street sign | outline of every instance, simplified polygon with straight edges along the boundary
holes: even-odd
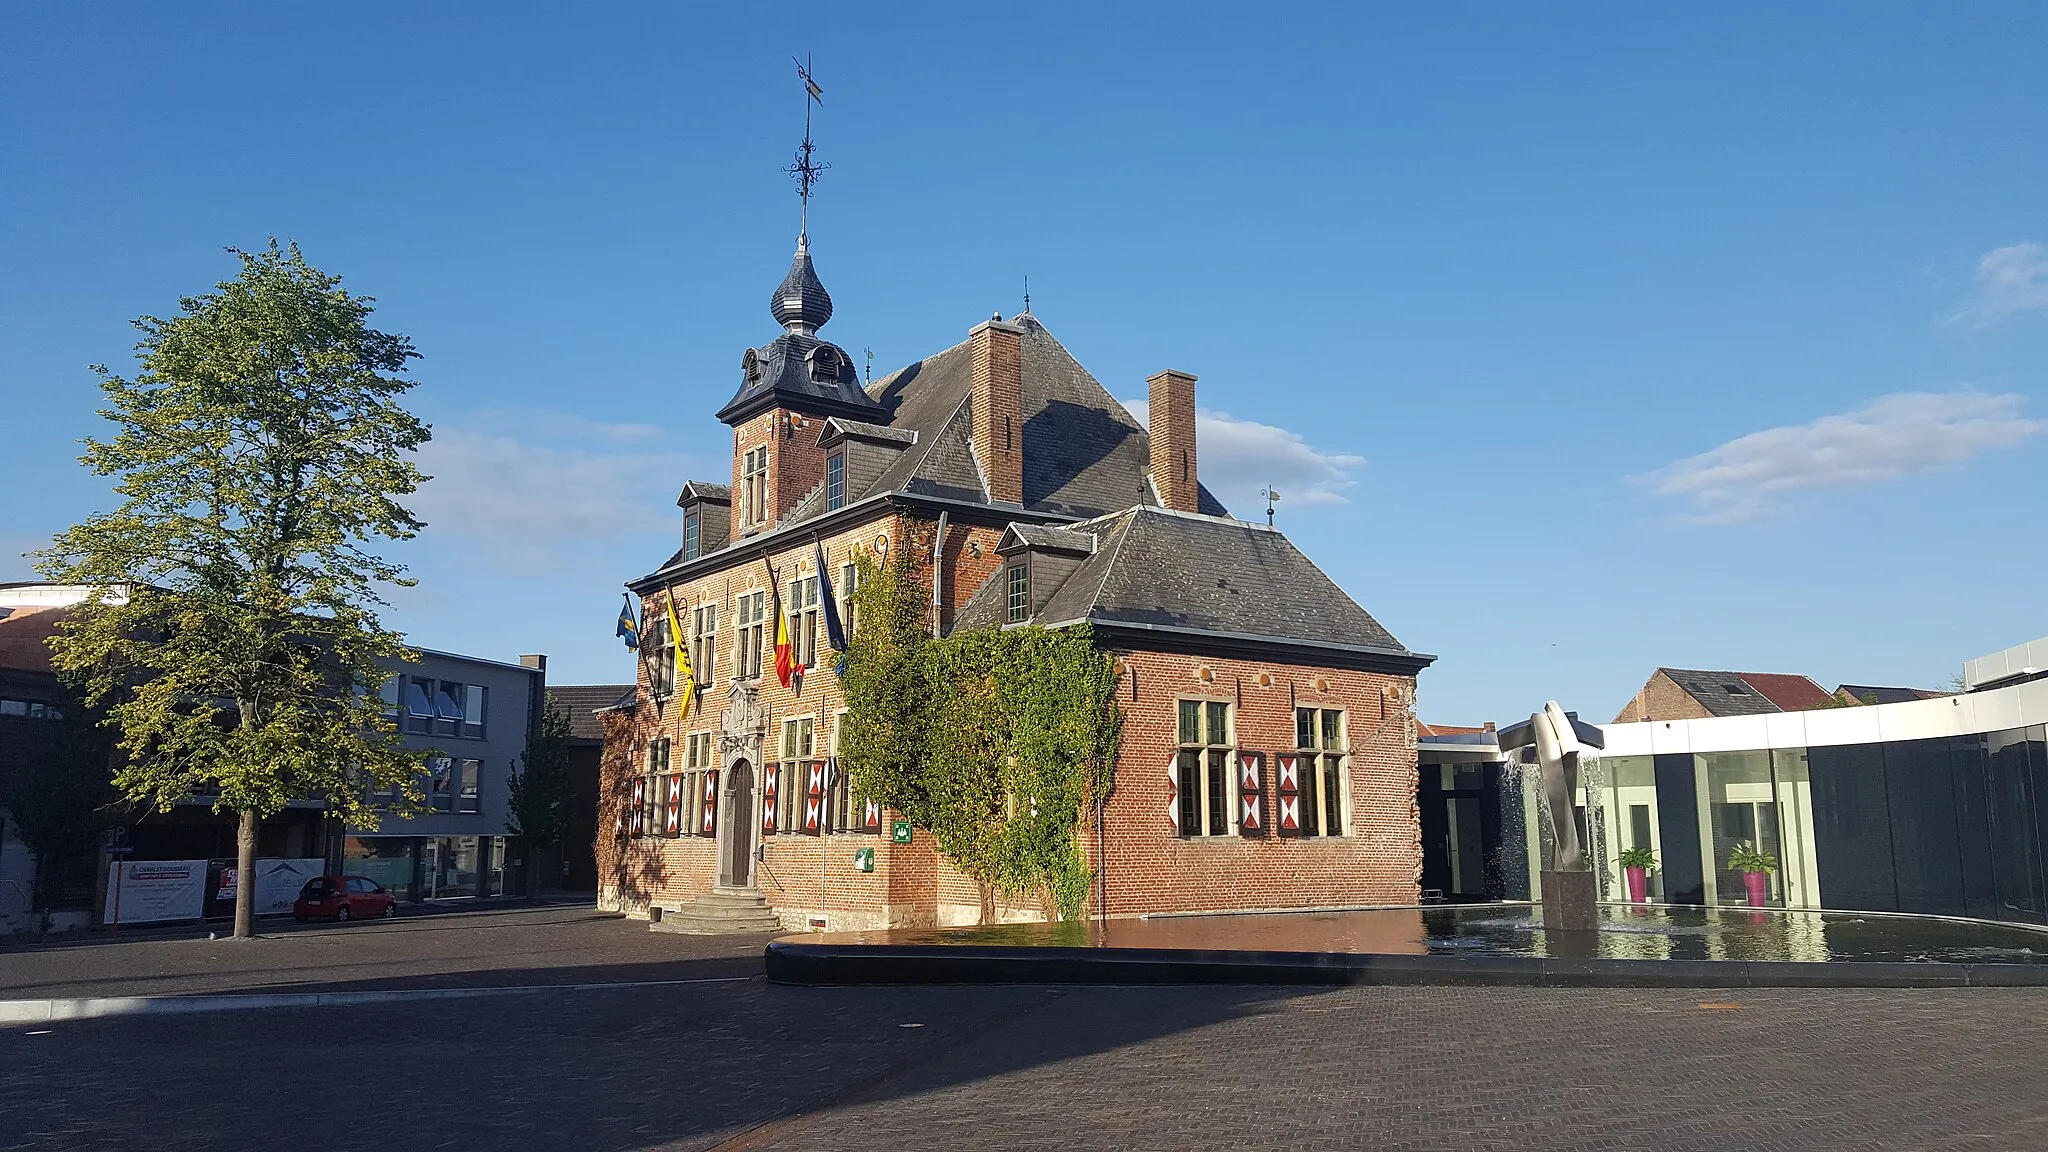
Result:
[[[102,850],[109,856],[121,856],[129,854],[133,851],[129,827],[124,825],[116,825],[107,829]]]
[[[857,872],[870,873],[874,872],[874,849],[870,847],[863,847],[856,850],[854,854],[854,867]]]
[[[900,844],[908,844],[912,842],[912,824],[907,821],[899,820],[893,822],[892,833],[892,842]]]

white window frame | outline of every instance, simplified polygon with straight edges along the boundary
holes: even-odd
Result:
[[[740,593],[735,602],[734,627],[735,653],[733,675],[734,680],[752,680],[761,677],[769,607],[767,589],[754,589]]]
[[[799,834],[804,832],[802,825],[804,803],[807,798],[807,764],[820,758],[815,754],[816,715],[808,715],[784,717],[780,744],[776,834]]]
[[[713,600],[698,605],[692,609],[690,626],[693,632],[690,641],[692,670],[699,687],[708,687],[715,682],[718,625],[721,605]]]
[[[784,605],[788,623],[793,662],[805,668],[815,667],[818,635],[821,629],[821,609],[817,574],[795,577],[786,584]]]
[[[1191,840],[1218,840],[1239,835],[1237,772],[1236,704],[1232,700],[1209,697],[1177,697],[1174,708],[1176,764],[1179,777],[1178,816],[1182,820],[1181,837]],[[1192,744],[1181,740],[1180,707],[1189,702],[1199,705],[1197,741]],[[1223,706],[1225,731],[1219,743],[1210,729],[1211,707]],[[1186,798],[1191,792],[1196,796],[1195,814],[1200,830],[1186,827]],[[1214,806],[1218,802],[1222,805],[1223,828],[1215,831]],[[1211,787],[1211,777],[1221,777],[1220,799]],[[1195,761],[1195,772],[1188,771],[1191,752]]]
[[[1306,839],[1342,838],[1351,835],[1352,819],[1349,773],[1351,758],[1348,743],[1348,711],[1343,709],[1296,704],[1295,744],[1300,745],[1301,713],[1313,713],[1311,737],[1312,747],[1296,747],[1295,752],[1300,769],[1303,815],[1301,835]],[[1338,790],[1336,831],[1330,831],[1328,787],[1333,783]],[[1334,744],[1324,733],[1324,716],[1334,713],[1338,719]],[[1333,781],[1326,770],[1329,759],[1338,761]],[[1314,832],[1309,831],[1311,813],[1314,818]]]
[[[769,447],[764,444],[746,450],[743,454],[742,467],[742,502],[744,523],[751,528],[767,522],[767,476],[769,464]]]

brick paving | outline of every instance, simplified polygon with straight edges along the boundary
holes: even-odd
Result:
[[[262,921],[259,940],[208,940],[191,932],[102,934],[0,951],[0,999],[189,994],[237,991],[294,992],[637,981],[757,974],[767,936],[697,937],[650,933],[645,922],[631,922],[584,905],[503,906],[434,914],[403,913],[396,919],[343,924]]]
[[[719,1148],[854,1149],[1445,1148],[1476,1149],[2043,1148],[2048,1130],[2048,990],[1573,990],[1422,988],[784,988],[753,981],[448,1001],[82,1021],[0,1031],[0,1148],[144,1148],[172,1150],[276,1146],[287,1131],[294,1149],[569,1147],[581,1152]],[[539,971],[550,957],[572,971],[738,962],[698,939],[651,935],[639,924],[568,919],[562,910],[538,910],[443,947],[460,954],[456,974]],[[319,979],[359,980],[361,971],[322,950]],[[395,944],[353,933],[338,937],[370,957]],[[349,1087],[332,1105],[308,1087],[317,1077]],[[514,953],[507,966],[482,965],[493,947]],[[0,974],[12,978],[15,953],[0,956]]]

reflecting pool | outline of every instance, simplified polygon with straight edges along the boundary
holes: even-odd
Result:
[[[1357,911],[1188,916],[1097,922],[1023,923],[971,927],[805,935],[794,940],[821,943],[1222,950],[1430,955],[1548,956],[1631,960],[1828,961],[2048,964],[2048,933],[2002,924],[1842,912],[1782,911],[1687,907],[1604,906],[1598,932],[1546,934],[1537,906],[1493,904]]]

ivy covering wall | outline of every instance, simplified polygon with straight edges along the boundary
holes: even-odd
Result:
[[[922,567],[901,561],[887,564],[857,554],[856,620],[843,686],[848,712],[840,738],[841,765],[860,794],[875,798],[933,836],[939,850],[986,892],[1036,899],[1063,919],[1078,919],[1085,911],[1091,879],[1080,840],[1111,785],[1122,719],[1114,698],[1118,674],[1085,625],[1053,631],[1034,626],[960,633],[932,639],[926,605],[910,583]]]

